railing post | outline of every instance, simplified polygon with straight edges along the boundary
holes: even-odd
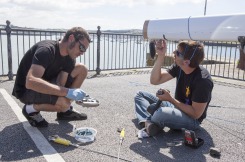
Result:
[[[97,29],[98,29],[97,32],[97,63],[96,74],[99,75],[100,75],[101,70],[100,67],[100,39],[101,33],[100,28],[102,27],[98,26]]]
[[[7,26],[5,28],[7,35],[7,40],[8,56],[8,71],[9,69],[8,76],[9,80],[13,80],[12,64],[12,54],[11,39],[11,31],[10,22],[8,19],[6,22]]]

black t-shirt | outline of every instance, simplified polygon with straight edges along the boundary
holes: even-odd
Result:
[[[174,64],[170,67],[171,68],[167,70],[169,74],[176,78],[176,83],[175,98],[181,102],[190,105],[192,105],[192,101],[196,102],[201,103],[207,102],[208,103],[203,114],[202,115],[198,120],[201,122],[205,117],[206,119],[207,110],[209,103],[211,100],[211,95],[213,87],[213,82],[211,78],[211,76],[207,70],[201,66],[200,66],[193,71],[193,72],[189,74],[185,74],[180,68],[180,67],[175,64]]]
[[[55,78],[56,78],[60,71],[64,71],[68,73],[72,73],[71,72],[74,68],[75,64],[75,60],[72,59],[68,56],[61,56],[59,48],[59,44],[58,41],[45,40],[37,43],[28,50],[22,59],[19,66],[16,77],[15,83],[12,94],[17,98],[19,98],[25,93],[26,89],[25,85],[26,79],[27,74],[32,64],[42,65],[45,69],[45,71],[42,77],[42,79],[47,80],[45,81],[50,81]]]

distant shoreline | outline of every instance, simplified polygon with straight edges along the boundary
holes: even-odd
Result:
[[[204,42],[204,45],[211,46],[220,46],[223,47],[221,46],[226,47],[236,47],[240,44],[223,43],[221,42]]]

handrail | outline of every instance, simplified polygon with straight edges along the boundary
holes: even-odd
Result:
[[[77,61],[86,65],[90,71],[95,71],[98,76],[102,70],[107,70],[134,69],[151,67],[155,62],[148,57],[149,51],[149,44],[148,40],[143,38],[143,34],[128,32],[130,33],[116,33],[105,31],[101,31],[99,25],[97,31],[91,31],[89,32],[93,41],[90,45],[85,55],[78,57]],[[48,29],[44,30],[38,29],[29,29],[11,28],[10,23],[8,28],[0,28],[0,76],[8,76],[11,81],[15,74],[21,59],[27,50],[36,42],[47,39],[56,40],[61,39],[64,35],[66,31],[64,30],[58,30]],[[243,59],[245,54],[242,53],[240,49],[239,42],[226,42],[204,41],[205,49],[205,59],[203,62],[203,66],[205,66],[213,76],[241,80],[245,80],[244,64]],[[173,61],[172,57],[172,53],[176,48],[178,41],[168,41],[168,49],[166,58],[163,67],[168,68]],[[238,55],[240,50],[240,58]]]

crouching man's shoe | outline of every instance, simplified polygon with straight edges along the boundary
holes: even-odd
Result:
[[[26,106],[25,104],[22,110],[22,113],[26,118],[27,119],[31,126],[36,127],[48,127],[48,122],[41,116],[40,112],[35,112],[28,114],[26,111]]]
[[[83,113],[81,113],[77,111],[71,106],[69,110],[65,112],[58,112],[57,115],[57,120],[67,120],[71,121],[76,120],[85,120],[87,119],[87,115]]]

